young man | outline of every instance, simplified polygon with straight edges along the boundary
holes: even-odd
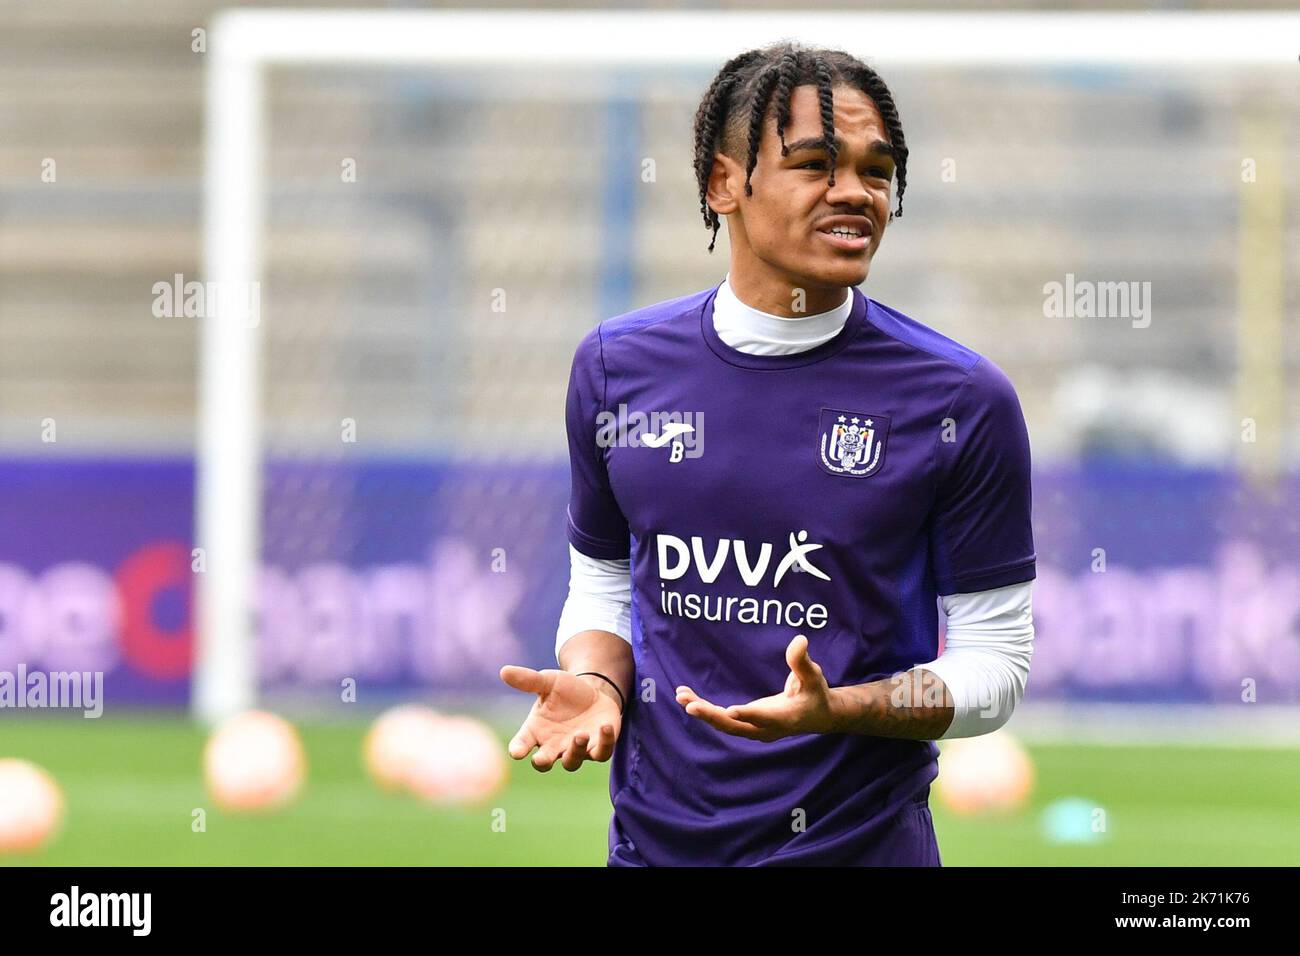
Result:
[[[1016,393],[1002,371],[986,359],[858,291],[889,221],[894,180],[901,209],[908,152],[892,95],[878,75],[847,53],[781,44],[736,56],[714,79],[696,115],[696,168],[705,223],[715,235],[725,215],[731,242],[730,270],[721,285],[602,322],[577,346],[566,408],[573,485],[568,510],[572,589],[557,632],[558,671],[505,666],[503,681],[539,696],[508,750],[541,771],[612,759],[609,865],[940,865],[927,794],[938,769],[935,739],[983,734],[1003,725],[1025,688],[1032,645],[1029,445]],[[944,654],[938,657],[938,595],[949,617]]]

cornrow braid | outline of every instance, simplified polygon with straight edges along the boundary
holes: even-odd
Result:
[[[725,114],[729,91],[740,80],[736,73],[728,74],[720,73],[711,85],[697,111],[695,122],[695,169],[697,181],[707,182],[711,169],[713,154],[709,145],[716,142],[719,127]],[[707,227],[711,226],[715,242],[719,224],[717,213],[708,206],[705,187],[700,193],[700,207]],[[711,240],[709,247],[711,253],[714,244]]]
[[[823,134],[829,155],[830,176],[828,182],[830,186],[835,186],[835,170],[838,148],[834,141],[833,120],[833,103],[831,85],[833,78],[830,68],[821,55],[814,56],[814,70],[816,75]]]
[[[790,116],[790,99],[800,62],[800,55],[794,51],[789,51],[782,57],[775,94],[777,105],[777,130],[783,156],[787,156],[789,151],[783,135]]]
[[[865,66],[860,73],[860,86],[875,103],[886,125],[896,154],[896,165],[898,208],[891,218],[902,214],[902,200],[906,185],[906,163],[908,151],[897,109],[891,91],[880,76]]]
[[[748,153],[745,186],[746,196],[752,196],[752,188],[750,184],[750,175],[756,166],[758,147],[761,137],[763,121],[766,113],[766,105],[779,78],[780,66],[773,65],[764,69],[759,78],[756,92],[751,101],[748,134]]]
[[[754,61],[761,57],[761,51],[748,51],[728,61],[712,82],[697,110],[694,126],[695,132],[695,163],[697,182],[702,177],[707,182],[712,166],[714,147],[718,140],[718,134],[728,115],[731,90],[741,81],[745,69]],[[718,215],[708,207],[704,189],[700,196],[701,210],[707,226],[711,225],[715,242],[719,224]],[[711,253],[714,242],[708,247]]]
[[[896,105],[886,82],[862,61],[843,51],[819,48],[804,48],[793,42],[781,42],[740,54],[727,62],[711,82],[697,109],[694,126],[695,153],[694,162],[702,216],[712,236],[708,249],[712,253],[720,226],[719,215],[707,205],[707,190],[716,151],[740,160],[743,146],[746,166],[745,195],[753,196],[750,181],[756,162],[765,119],[775,97],[777,131],[783,156],[788,155],[784,134],[790,118],[790,100],[794,87],[808,83],[817,87],[822,125],[830,156],[830,186],[834,186],[837,149],[834,138],[832,89],[837,84],[851,85],[866,94],[875,104],[886,127],[894,151],[897,182],[897,208],[889,217],[901,216],[906,182],[907,145]]]

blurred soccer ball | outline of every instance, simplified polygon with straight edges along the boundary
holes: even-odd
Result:
[[[435,802],[470,803],[483,801],[500,789],[508,774],[503,744],[483,722],[470,716],[445,716],[441,721],[431,747],[421,751],[411,771],[410,782],[411,790],[424,799]]]
[[[1011,812],[1023,806],[1032,791],[1034,779],[1033,764],[1025,748],[1009,733],[1001,730],[975,737],[954,739],[943,743],[939,763],[939,775],[935,784],[936,794],[941,804],[957,814],[968,815]]]
[[[247,711],[228,720],[215,730],[208,740],[203,756],[205,779],[208,791],[218,806],[227,811],[248,811],[274,809],[289,803],[298,794],[306,773],[306,760],[299,736],[293,726],[278,716],[260,711]]]
[[[422,751],[434,746],[442,716],[430,708],[417,704],[407,704],[387,710],[377,718],[366,737],[363,749],[363,758],[367,771],[375,782],[384,790],[399,790],[409,788],[410,775]]]
[[[372,778],[384,789],[406,789],[431,803],[469,803],[481,801],[498,791],[505,782],[507,770],[503,744],[483,722],[469,716],[443,715],[421,705],[409,704],[387,711],[377,719],[366,740],[364,751],[365,763]]]
[[[61,789],[49,774],[39,767],[25,760],[9,758],[0,760],[0,854],[30,852],[39,849],[51,840],[60,827],[64,815],[65,802]]]

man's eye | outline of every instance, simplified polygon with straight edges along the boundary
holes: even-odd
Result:
[[[801,169],[806,168],[812,168],[825,169],[825,162],[821,160],[816,160],[803,163],[796,167]]]

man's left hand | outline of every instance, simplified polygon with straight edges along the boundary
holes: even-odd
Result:
[[[746,703],[723,708],[700,697],[686,685],[677,688],[676,700],[685,707],[687,713],[726,733],[766,742],[800,734],[834,732],[834,715],[831,690],[820,667],[808,656],[808,639],[802,635],[796,635],[787,648],[786,659],[790,672],[783,692]]]

